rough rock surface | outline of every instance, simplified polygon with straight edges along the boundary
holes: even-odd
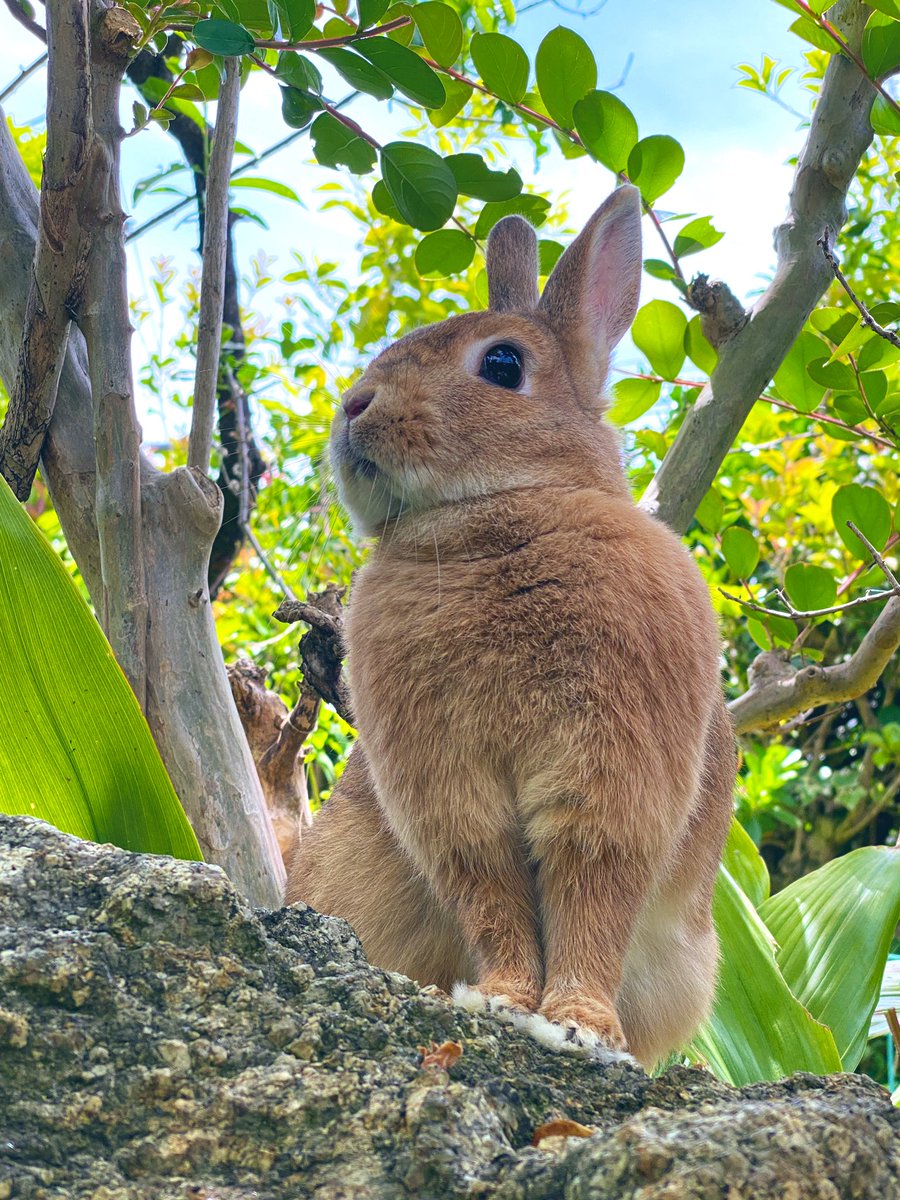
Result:
[[[299,907],[272,913],[249,911],[217,868],[135,855],[71,839],[35,820],[0,817],[0,1197],[111,1200],[355,1200],[487,1198],[491,1200],[769,1200],[889,1200],[900,1195],[900,1116],[877,1085],[860,1077],[792,1079],[735,1091],[699,1071],[673,1070],[657,1080],[626,1064],[610,1067],[554,1054],[490,1019],[472,1017],[400,978],[370,969],[349,926]],[[597,1129],[590,1138],[551,1138],[532,1148],[534,1128],[560,1117]],[[448,1069],[423,1063],[419,1046],[459,1040],[465,1051]]]

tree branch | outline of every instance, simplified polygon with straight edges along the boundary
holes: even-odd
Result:
[[[90,186],[94,150],[90,95],[90,74],[87,0],[50,0],[47,7],[49,70],[48,77],[47,142],[41,191],[39,228],[16,372],[0,437],[0,471],[20,501],[28,498],[56,401],[59,379],[66,353],[72,311],[79,305],[84,281],[88,242],[80,222],[79,198]]]
[[[47,42],[48,32],[40,24],[27,14],[22,4],[17,0],[5,0],[6,6],[13,18],[42,42]],[[52,18],[48,17],[48,26]]]
[[[864,303],[858,298],[845,277],[833,252],[828,230],[826,230],[818,242],[822,249],[823,254],[836,279],[860,313],[862,324],[896,347],[900,349],[900,335],[884,328],[875,320]]]
[[[225,61],[225,77],[220,90],[215,129],[205,193],[206,198],[203,238],[203,260],[194,397],[187,466],[208,472],[216,410],[216,400],[221,348],[227,243],[229,238],[228,219],[229,182],[237,127],[240,87],[240,61],[229,56]]]
[[[640,504],[679,533],[685,532],[701,499],[710,487],[724,459],[758,397],[773,376],[830,281],[831,274],[816,244],[825,229],[836,233],[846,218],[846,195],[861,158],[873,138],[869,117],[873,96],[870,82],[849,59],[837,54],[831,59],[795,174],[788,217],[776,232],[778,263],[775,277],[751,312],[749,321],[720,347],[719,360],[699,398],[687,414],[675,440]],[[858,45],[869,10],[857,0],[839,0],[832,19],[844,28],[850,45]]]

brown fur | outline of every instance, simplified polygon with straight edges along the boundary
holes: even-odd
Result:
[[[523,222],[494,234],[487,262],[502,311],[464,315],[407,336],[378,358],[347,397],[371,400],[363,412],[334,420],[333,456],[343,494],[358,524],[381,539],[355,584],[347,624],[349,668],[361,741],[334,796],[303,841],[290,874],[288,897],[350,919],[374,963],[444,987],[461,977],[509,1013],[533,1013],[651,1063],[688,1038],[708,1010],[714,986],[716,943],[710,915],[713,880],[730,818],[735,750],[720,691],[718,634],[703,579],[678,539],[631,503],[614,435],[600,417],[609,352],[634,316],[640,267],[639,210],[633,189],[619,189],[559,262],[539,308],[505,311],[510,296],[528,296],[535,263]],[[517,391],[497,387],[477,375],[484,350],[502,341],[523,351],[527,377]]]

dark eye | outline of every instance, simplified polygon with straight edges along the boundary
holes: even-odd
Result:
[[[510,345],[500,344],[490,348],[484,355],[480,371],[481,377],[491,383],[504,388],[514,389],[522,383],[523,373],[522,360],[519,351]]]

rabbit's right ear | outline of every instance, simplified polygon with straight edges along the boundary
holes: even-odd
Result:
[[[486,253],[486,268],[488,280],[489,308],[494,311],[533,310],[538,304],[538,238],[531,225],[517,214],[500,219],[490,232]]]

